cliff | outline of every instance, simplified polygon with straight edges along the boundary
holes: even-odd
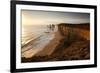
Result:
[[[66,23],[62,23],[58,25],[58,29],[61,34],[61,35],[66,36],[70,33],[71,34],[75,34],[73,33],[78,34],[82,37],[86,38],[88,41],[90,38],[90,24],[89,23],[79,24],[70,24]]]

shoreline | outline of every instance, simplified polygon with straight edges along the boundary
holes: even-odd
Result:
[[[24,63],[25,62],[37,62],[52,61],[57,61],[72,60],[85,60],[90,59],[90,40],[89,40],[83,36],[79,32],[78,34],[76,30],[71,30],[74,28],[69,29],[65,29],[65,26],[64,29],[60,31],[59,29],[58,31],[53,34],[55,34],[54,39],[53,39],[40,51],[35,54],[30,58],[22,58],[22,62]],[[62,32],[63,30],[65,34],[63,35],[62,36]],[[66,30],[68,31],[65,31]]]

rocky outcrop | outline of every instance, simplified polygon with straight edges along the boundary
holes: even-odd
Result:
[[[58,25],[59,33],[60,31],[61,35],[66,36],[68,36],[70,33],[72,36],[76,34],[77,35],[78,34],[82,37],[83,37],[88,40],[90,39],[90,24],[89,23],[79,24],[70,24],[66,23],[62,23]]]

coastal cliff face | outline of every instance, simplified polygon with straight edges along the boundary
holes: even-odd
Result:
[[[62,60],[70,60],[79,59],[80,60],[85,59],[89,59],[90,57],[90,31],[89,24],[71,24],[61,23],[63,24],[59,24],[58,26],[59,36],[60,34],[63,38],[61,41],[60,45],[58,45],[56,49],[55,49],[51,55],[51,56],[55,57],[59,56]]]
[[[50,42],[43,50],[35,54],[33,57],[29,58],[22,58],[22,62],[34,62],[49,61],[57,61],[72,60],[83,60],[90,59],[90,27],[89,23],[83,24],[74,24],[60,23],[62,24],[58,24],[58,31],[53,34],[55,34],[55,38],[52,40]]]
[[[58,31],[61,33],[61,35],[65,37],[65,36],[68,37],[69,39],[72,38],[73,36],[80,35],[82,37],[88,40],[90,39],[90,26],[89,26],[90,24],[89,23],[85,23],[85,24],[66,24],[66,23],[62,23],[58,25]],[[71,35],[70,34],[71,34]],[[70,36],[69,36],[70,35]]]

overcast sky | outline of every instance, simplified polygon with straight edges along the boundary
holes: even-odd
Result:
[[[62,12],[48,11],[43,11],[29,10],[22,10],[21,15],[22,13],[22,24],[25,25],[35,25],[40,24],[38,25],[47,24],[51,24],[66,23],[89,23],[90,21],[90,14],[88,13],[83,13],[69,12]]]

